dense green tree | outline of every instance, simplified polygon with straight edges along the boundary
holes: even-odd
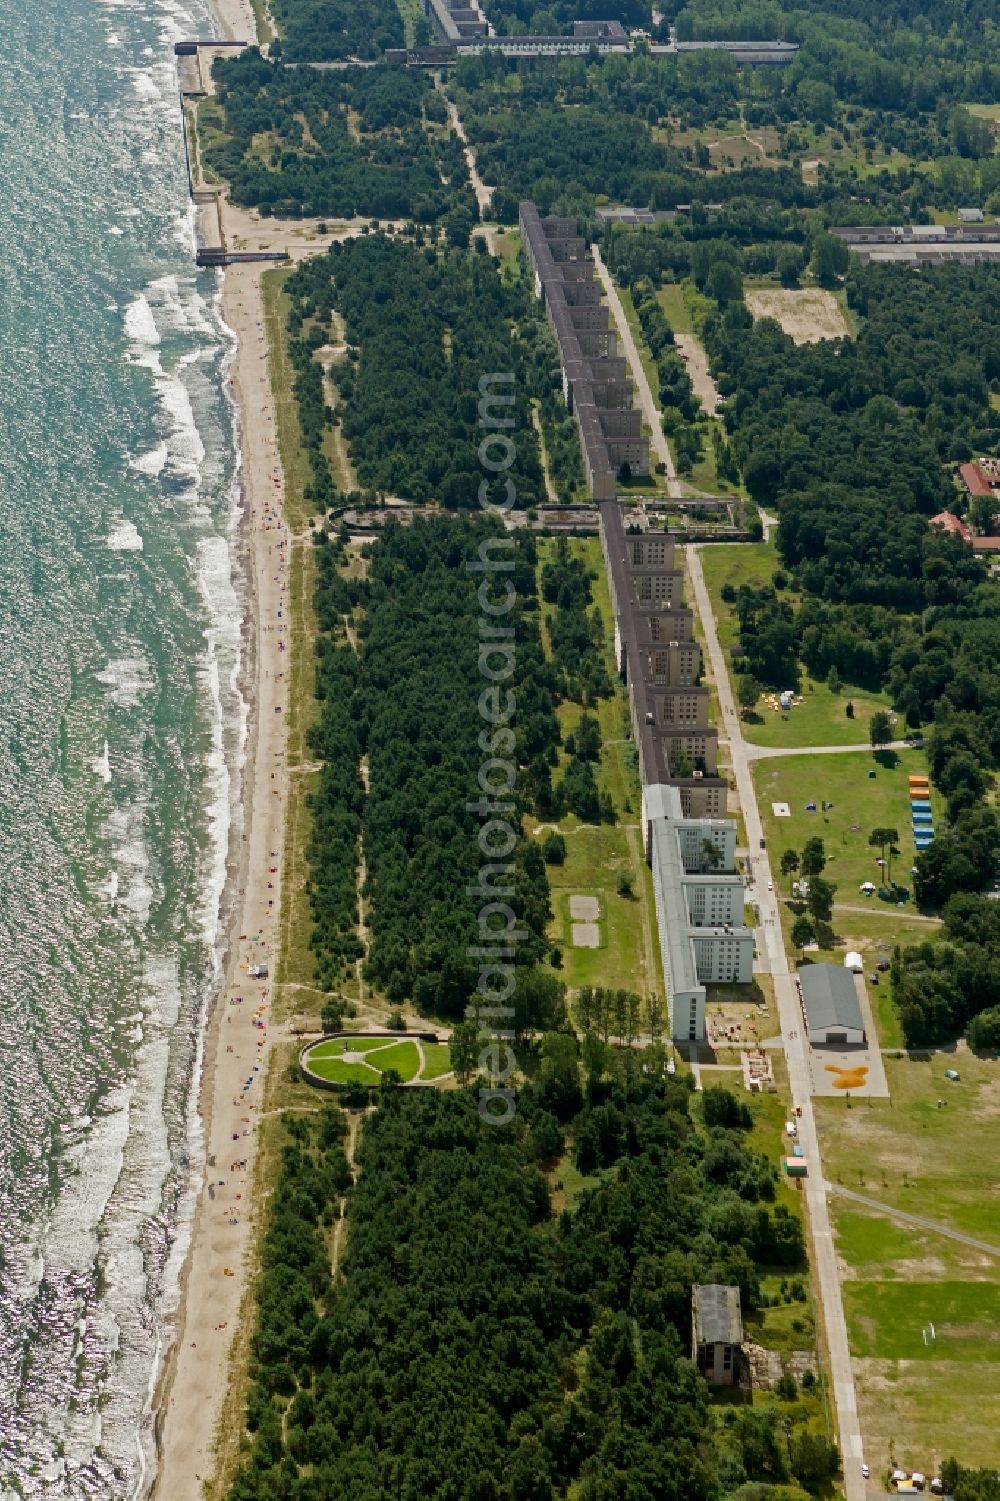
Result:
[[[800,867],[802,875],[811,879],[821,874],[826,865],[826,854],[823,839],[818,836],[812,836],[805,843],[802,850],[800,860]]]
[[[791,940],[794,946],[802,953],[806,945],[814,941],[816,934],[813,922],[807,915],[801,914],[795,918],[791,931]]]
[[[807,900],[808,909],[816,922],[829,923],[832,918],[833,901],[836,891],[836,886],[817,875],[810,879]]]
[[[449,1041],[449,1050],[450,1064],[461,1084],[465,1085],[476,1070],[481,1048],[478,1025],[473,1021],[462,1021],[453,1028]]]
[[[876,710],[872,715],[869,726],[869,733],[871,745],[876,750],[889,744],[893,737],[892,723],[887,710]]]
[[[849,252],[846,243],[837,237],[826,233],[818,234],[813,243],[811,262],[812,270],[820,284],[826,286],[835,284],[847,271],[849,260]]]
[[[762,690],[760,684],[751,673],[743,673],[736,679],[737,697],[745,717],[751,714],[759,701]]]
[[[340,1149],[346,1125],[339,1111],[293,1118],[267,1217],[252,1345],[246,1453],[230,1501],[334,1495],[360,1501],[376,1495],[649,1496],[720,1501],[719,1454],[706,1386],[690,1361],[690,1287],[696,1281],[734,1281],[748,1311],[759,1304],[759,1266],[805,1264],[801,1221],[771,1205],[775,1169],[747,1148],[740,1128],[695,1125],[687,1085],[660,1077],[603,1082],[592,1068],[587,1096],[561,1125],[535,1084],[522,1090],[516,1121],[504,1131],[481,1122],[473,1092],[384,1091],[362,1129],[354,1184]],[[740,1408],[725,1447],[748,1476],[776,1481],[790,1478],[788,1451],[773,1413]],[[564,1141],[599,1179],[556,1215],[539,1165],[558,1160]],[[339,1277],[331,1275],[327,1226],[337,1195],[347,1192],[347,1232]],[[542,1047],[564,1083],[572,1086],[564,1040]],[[742,1128],[747,1108],[726,1091],[708,1092]],[[469,1489],[469,1475],[504,1476],[504,1490]],[[568,1392],[567,1363],[578,1373]]]

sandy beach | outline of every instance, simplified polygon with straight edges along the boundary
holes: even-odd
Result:
[[[282,854],[287,793],[285,707],[288,536],[282,513],[283,488],[269,382],[260,265],[227,268],[223,294],[224,317],[239,341],[231,377],[240,416],[245,535],[252,597],[248,622],[246,692],[250,701],[250,730],[243,784],[244,836],[232,858],[237,886],[223,987],[214,1000],[206,1038],[200,1101],[206,1160],[182,1282],[175,1341],[167,1357],[156,1400],[159,1467],[152,1494],[169,1501],[198,1497],[214,1469],[214,1439],[229,1378],[229,1359],[246,1285],[255,1210],[250,1201],[257,1145],[257,1123],[274,1033],[269,1024],[281,895]],[[255,35],[249,0],[218,0],[214,8],[223,35]],[[267,978],[251,977],[251,966],[267,966]]]

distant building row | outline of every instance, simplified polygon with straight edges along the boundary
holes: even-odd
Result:
[[[523,246],[534,275],[535,293],[542,301],[559,348],[564,397],[578,427],[589,489],[596,500],[615,498],[617,476],[625,464],[635,477],[649,474],[649,442],[642,433],[641,412],[633,406],[633,387],[624,358],[617,354],[617,332],[611,327],[609,310],[601,300],[601,289],[575,219],[550,216],[542,220],[533,202],[525,201],[518,207]]]
[[[592,51],[630,55],[634,49],[633,40],[617,20],[574,21],[572,35],[503,36],[492,34],[474,0],[423,0],[423,11],[431,21],[438,41],[431,46],[387,50],[386,60],[414,66],[438,66],[456,61],[458,57],[488,51],[508,57],[528,60],[556,56],[587,55]],[[707,49],[724,49],[745,63],[757,65],[783,65],[794,59],[799,45],[780,41],[741,42],[703,41],[661,44],[647,43],[651,55],[673,55]]]
[[[704,1041],[706,984],[751,982],[755,939],[743,921],[744,885],[735,868],[736,825],[726,814],[728,786],[717,773],[717,732],[708,722],[709,690],[700,684],[701,650],[693,635],[693,616],[682,600],[682,574],[676,565],[674,540],[667,532],[626,533],[618,501],[604,499],[599,506],[602,539],[615,625],[616,660],[628,688],[642,790],[642,815],[647,857],[652,870],[660,947],[668,995],[673,1040],[686,1043]]]
[[[899,262],[916,266],[954,261],[969,262],[994,259],[1000,255],[1000,223],[985,223],[980,210],[960,210],[960,223],[947,225],[861,226],[843,226],[831,228],[831,233],[846,242],[862,262]]]

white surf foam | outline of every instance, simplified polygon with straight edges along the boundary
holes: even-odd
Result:
[[[134,523],[124,518],[114,526],[106,541],[108,549],[116,552],[143,551],[143,539]]]
[[[144,293],[140,293],[127,308],[124,317],[125,334],[133,344],[148,347],[158,346],[161,341],[150,305]]]
[[[192,479],[197,490],[205,449],[194,415],[189,393],[185,385],[176,375],[160,374],[155,382],[161,405],[171,428],[168,444],[170,460],[175,468]]]
[[[150,283],[147,292],[151,304],[156,307],[158,327],[207,335],[213,346],[217,346],[217,329],[207,318],[204,300],[196,288],[193,278],[182,288],[177,276],[169,275]]]
[[[147,661],[139,656],[112,658],[105,669],[95,674],[96,680],[111,690],[109,697],[118,707],[131,708],[138,704],[143,695],[154,690],[156,683]]]
[[[93,768],[96,774],[101,777],[105,784],[109,784],[112,780],[112,773],[110,765],[108,742],[105,738],[102,754],[94,759]]]
[[[131,914],[135,927],[141,930],[146,926],[152,906],[154,892],[149,876],[150,859],[144,832],[146,800],[140,797],[131,801],[127,808],[115,808],[105,822],[101,831],[111,844],[111,857],[122,879],[118,895],[119,905],[124,912]]]
[[[140,99],[149,100],[159,100],[161,92],[151,72],[146,70],[139,70],[132,74],[132,86]]]
[[[161,442],[152,449],[130,460],[130,467],[136,471],[151,478],[157,478],[162,472],[167,462],[169,450],[167,442]]]

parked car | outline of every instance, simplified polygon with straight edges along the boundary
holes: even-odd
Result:
[[[880,972],[887,972],[891,969],[891,964],[889,960],[883,959],[877,962],[876,968]]]

